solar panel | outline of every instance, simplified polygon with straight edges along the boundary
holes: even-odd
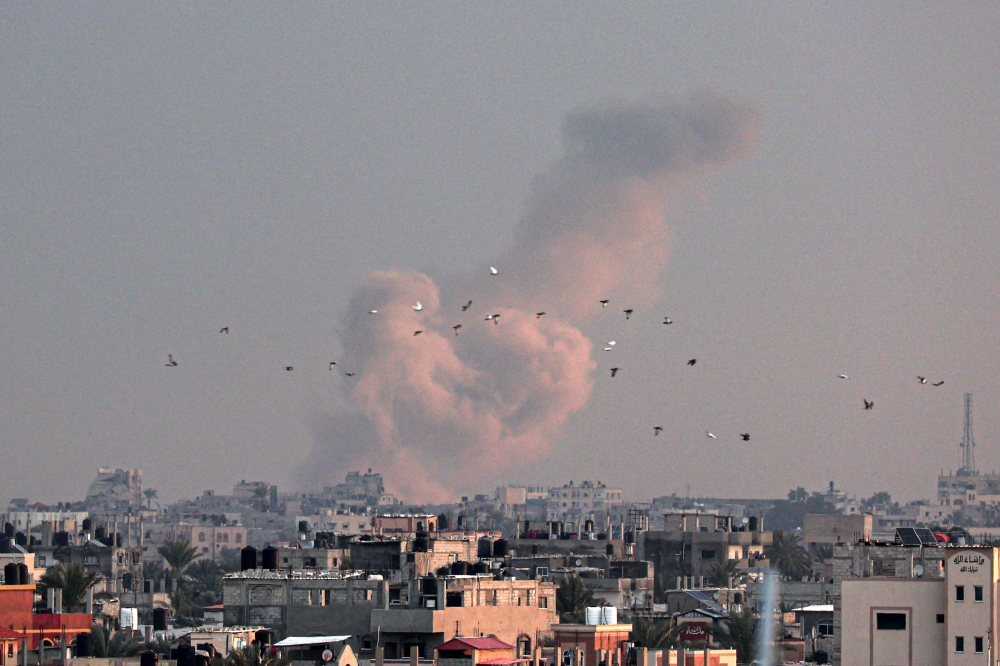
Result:
[[[905,527],[896,528],[896,537],[906,546],[918,546],[922,543],[914,528]]]
[[[937,541],[932,531],[927,528],[915,528],[914,530],[922,545],[937,545]]]

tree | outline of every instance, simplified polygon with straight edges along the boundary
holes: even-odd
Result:
[[[789,578],[799,578],[812,572],[809,556],[801,544],[801,538],[793,533],[777,530],[772,533],[772,544],[765,547],[765,555],[770,561],[771,566],[780,572],[782,576]]]
[[[165,542],[156,550],[166,561],[172,570],[177,574],[182,573],[187,567],[198,555],[198,548],[191,546],[189,541],[182,539],[177,539]]]
[[[143,579],[156,581],[165,578],[165,571],[161,562],[157,561],[143,561],[142,566],[142,573]]]
[[[83,565],[78,563],[59,563],[47,569],[40,579],[39,584],[43,589],[54,588],[63,590],[63,607],[66,612],[80,612],[84,609],[87,590],[95,585],[101,575],[97,572],[87,571]]]
[[[151,508],[151,504],[157,497],[157,489],[150,489],[142,490],[142,494],[146,497],[146,506],[147,510]],[[159,502],[156,502],[158,506],[159,506]]]
[[[258,486],[254,489],[253,493],[257,501],[259,510],[266,513],[270,503],[268,497],[270,493],[270,486],[263,484]]]
[[[757,626],[756,615],[745,605],[742,613],[728,618],[720,625],[710,625],[710,631],[715,639],[725,648],[736,649],[737,653],[737,662],[748,664],[753,660],[755,646],[757,642]]]
[[[629,635],[632,641],[643,647],[655,649],[669,645],[676,640],[676,636],[679,632],[670,626],[670,620],[657,620],[641,617],[634,617],[632,621],[632,630]]]
[[[101,658],[122,658],[138,656],[146,647],[145,643],[137,636],[133,636],[131,632],[125,631],[110,631],[98,624],[94,624],[91,628],[93,656]]]
[[[592,591],[587,588],[580,577],[575,575],[564,575],[559,578],[559,586],[557,590],[557,611],[562,622],[573,623],[583,622],[583,616],[587,607],[601,605],[593,596]]]
[[[735,581],[742,576],[739,568],[739,564],[737,560],[727,560],[724,562],[715,562],[712,567],[710,574],[716,585],[721,587],[730,585],[730,580]]]

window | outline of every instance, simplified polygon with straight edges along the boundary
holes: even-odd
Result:
[[[955,589],[955,598],[956,602],[964,602],[965,598],[965,589],[964,585],[958,585]]]
[[[974,602],[983,602],[983,586],[979,585],[974,586]]]
[[[548,607],[548,597],[543,596],[539,598],[539,607],[545,609],[549,608]]]
[[[716,559],[716,550],[701,550],[701,559]]]
[[[984,638],[980,636],[976,636],[978,637],[974,637],[974,641],[975,653],[980,654],[984,653]]]
[[[964,653],[964,636],[955,636],[955,653]]]
[[[937,614],[936,617],[936,622],[942,625],[945,621],[945,615],[943,614]]]
[[[906,630],[906,613],[876,613],[876,628],[879,630]]]
[[[821,636],[834,636],[834,628],[832,623],[821,623],[817,625],[818,634]]]
[[[37,557],[36,555],[36,566],[39,567],[46,567],[46,556],[42,555],[38,555]]]
[[[237,544],[242,543],[242,534],[238,532],[235,536],[235,541]]]
[[[200,532],[199,535],[199,542],[203,542],[206,540],[206,536],[204,532]]]

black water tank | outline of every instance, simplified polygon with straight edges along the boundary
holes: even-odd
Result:
[[[92,657],[92,634],[84,632],[77,635],[76,642],[76,657]]]
[[[538,554],[539,550],[539,548],[537,544],[532,544],[531,549],[531,554],[534,555]]]
[[[18,571],[18,585],[26,585],[30,584],[30,574],[28,566],[24,563],[17,563]]]
[[[82,531],[87,532],[91,532],[93,524],[91,518],[87,518],[82,521]]]
[[[6,585],[15,585],[19,584],[19,572],[17,563],[11,562],[4,566],[4,581]]]
[[[506,557],[508,553],[508,543],[506,539],[500,538],[493,542],[493,557],[498,558]]]
[[[15,537],[15,529],[12,523],[6,522],[4,525],[4,536],[10,538]]]
[[[585,521],[585,532],[593,532],[594,530],[594,521],[589,519]]]
[[[269,546],[262,550],[262,568],[267,570],[276,571],[278,570],[278,557],[279,553],[278,549],[273,546]]]
[[[116,533],[115,538],[114,545],[119,548],[122,547],[123,543],[123,537],[121,533]]]
[[[309,533],[310,529],[308,521],[298,521],[298,533]]]
[[[464,514],[460,514],[457,516],[456,527],[457,530],[461,530],[465,529],[466,525],[466,518]]]
[[[425,595],[436,595],[437,591],[437,579],[433,576],[426,576],[421,579],[421,593]]]
[[[189,645],[178,645],[176,659],[177,663],[176,666],[195,666],[194,653],[194,648]]]
[[[14,536],[15,544],[21,546],[28,546],[28,539],[26,535],[21,532],[17,532]]]
[[[489,573],[490,568],[488,563],[483,561],[479,561],[472,565],[472,574],[484,574]]]
[[[60,547],[67,547],[71,544],[69,543],[70,537],[69,532],[64,531],[60,531],[53,534],[55,546]]]
[[[150,579],[143,579],[143,594],[149,594],[153,592],[153,581]]]
[[[14,539],[3,535],[0,539],[0,553],[8,553],[12,552],[14,545]]]
[[[451,564],[451,575],[468,575],[469,571],[469,563],[464,561],[457,561]]]
[[[168,628],[167,623],[167,610],[163,608],[153,608],[153,631],[167,631]]]
[[[258,550],[252,546],[247,546],[240,550],[241,556],[241,570],[243,571],[256,569],[258,566]]]
[[[272,641],[272,631],[265,629],[255,631],[255,640],[258,644],[263,645],[270,645]]]
[[[446,576],[450,574],[450,569],[446,566],[442,566],[436,570],[437,576],[441,577]]]
[[[635,533],[632,531],[626,531],[624,537],[624,544],[635,544]]]
[[[158,655],[154,652],[150,650],[147,650],[140,653],[140,666],[156,666],[158,662]]]
[[[104,526],[98,526],[94,532],[94,539],[98,541],[102,541],[106,536],[106,530]]]
[[[210,657],[206,655],[195,654],[194,662],[195,666],[209,666],[210,662]]]
[[[606,545],[606,555],[609,556],[613,556],[614,554],[614,546],[611,542]]]
[[[415,538],[413,546],[413,551],[416,552],[427,553],[429,546],[429,537],[427,532],[423,530],[418,530],[415,535]]]
[[[133,583],[133,576],[131,572],[125,572],[122,577],[122,585],[124,591],[132,591]]]
[[[492,555],[492,551],[493,545],[491,541],[488,537],[483,537],[478,540],[477,551],[477,558],[490,558]]]
[[[755,516],[750,516],[748,523],[749,530],[752,532],[758,530],[758,518]]]
[[[438,531],[450,531],[450,517],[446,514],[443,513],[438,516],[437,523],[437,527]]]

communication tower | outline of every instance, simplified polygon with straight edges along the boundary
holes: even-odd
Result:
[[[965,418],[963,438],[960,447],[962,450],[962,466],[958,471],[958,475],[965,476],[972,476],[978,473],[976,469],[974,451],[976,445],[973,437],[972,414],[972,393],[965,393]]]

